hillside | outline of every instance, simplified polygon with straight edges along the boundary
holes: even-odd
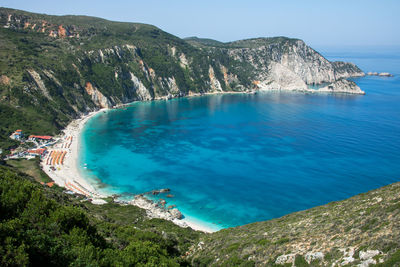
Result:
[[[71,120],[91,111],[137,100],[147,100],[178,97],[209,92],[242,91],[250,91],[258,89],[284,89],[307,90],[308,84],[333,83],[342,78],[363,75],[362,71],[354,65],[345,63],[338,64],[330,62],[300,40],[283,37],[250,39],[229,43],[223,43],[208,39],[190,38],[185,41],[150,25],[135,23],[113,22],[98,18],[83,16],[53,16],[31,13],[12,9],[0,8],[0,122],[0,148],[7,148],[16,144],[6,137],[19,127],[27,134],[56,134]],[[332,92],[363,93],[355,84],[348,85],[342,82],[340,86],[333,86]]]
[[[262,266],[278,266],[286,264],[300,266],[344,266],[361,266],[368,266],[368,264],[383,263],[379,266],[400,266],[400,182],[341,201],[334,202],[307,210],[290,214],[280,218],[224,230],[201,237],[199,242],[191,248],[189,257],[194,265],[235,266],[249,266],[253,265]]]
[[[399,240],[400,226],[400,182],[341,201],[284,216],[280,218],[222,230],[212,234],[205,234],[188,229],[181,228],[168,221],[146,218],[145,211],[135,206],[122,206],[112,203],[101,206],[82,201],[81,196],[62,193],[63,189],[56,186],[51,188],[40,184],[31,177],[21,173],[9,166],[0,166],[0,266],[21,266],[42,264],[64,266],[74,265],[87,266],[127,266],[132,264],[154,266],[290,266],[294,261],[296,266],[355,266],[359,264],[378,263],[382,266],[400,266],[400,244]]]
[[[190,245],[199,237],[200,233],[189,229],[183,229],[168,221],[156,219],[146,219],[144,210],[133,206],[122,206],[112,203],[100,206],[94,205],[88,202],[82,202],[82,197],[62,193],[62,189],[57,187],[50,188],[33,181],[32,177],[20,173],[10,167],[0,166],[0,266],[137,266],[184,266],[188,264],[182,257]]]
[[[4,8],[0,8],[0,148],[5,152],[21,143],[8,138],[14,130],[21,129],[26,134],[53,135],[59,133],[69,122],[89,112],[135,101],[147,101],[211,93],[238,92],[253,92],[257,90],[292,90],[315,92],[308,86],[318,84],[327,84],[320,92],[365,94],[358,86],[347,78],[365,75],[355,64],[344,62],[331,62],[301,40],[285,37],[257,38],[226,43],[194,37],[181,39],[148,24],[116,22],[85,16],[52,16]],[[93,205],[81,196],[66,194],[64,188],[47,186],[38,182],[49,182],[50,178],[39,168],[38,160],[4,162],[0,156],[0,266],[232,266],[351,266],[375,264],[379,266],[400,266],[400,182],[341,201],[287,215],[281,218],[222,230],[212,234],[206,234],[187,228],[181,228],[168,221],[148,218],[144,210],[134,206],[115,204],[110,197],[105,205]]]

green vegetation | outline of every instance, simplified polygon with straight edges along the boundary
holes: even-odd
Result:
[[[4,8],[0,8],[0,76],[5,77],[0,83],[0,148],[7,149],[18,145],[7,138],[15,129],[21,129],[27,134],[56,134],[73,119],[86,112],[100,107],[85,90],[86,82],[90,82],[99,91],[114,105],[143,99],[137,92],[137,85],[132,80],[132,74],[137,77],[147,89],[152,98],[169,95],[178,96],[185,95],[191,92],[206,92],[210,90],[209,79],[209,69],[211,65],[224,90],[240,90],[250,87],[255,74],[252,65],[231,59],[225,49],[202,50],[181,39],[150,25],[135,23],[113,22],[98,18],[83,16],[49,16]],[[225,84],[222,66],[235,78]],[[175,79],[180,92],[171,92],[170,77]],[[59,27],[64,27],[66,36],[50,37],[50,33],[59,33]],[[187,58],[184,64],[179,57]],[[12,15],[9,26],[8,15]],[[35,78],[32,71],[38,74]]]
[[[307,210],[290,214],[283,217],[264,222],[253,223],[248,225],[222,230],[212,234],[200,237],[201,247],[195,246],[191,248],[189,257],[193,265],[223,265],[231,260],[231,256],[244,261],[253,261],[256,265],[281,266],[274,263],[280,255],[294,255],[295,266],[330,266],[335,262],[344,262],[345,255],[344,250],[350,251],[350,248],[354,248],[354,262],[349,265],[354,266],[362,262],[359,256],[360,251],[377,250],[381,253],[374,258],[379,264],[379,260],[384,260],[382,266],[400,266],[399,250],[400,246],[400,215],[399,202],[400,182],[341,201],[334,202]],[[305,254],[320,252],[324,255],[323,259],[316,258],[309,263]]]
[[[274,266],[278,256],[291,255],[296,266],[322,266],[343,261],[344,249],[355,248],[355,263],[360,263],[359,251],[376,249],[381,252],[374,259],[378,261],[383,260],[382,266],[400,266],[400,217],[400,183],[395,184],[342,201],[285,216],[271,221],[255,223],[206,235],[189,229],[183,229],[168,221],[147,218],[144,210],[133,206],[123,206],[112,203],[99,206],[84,201],[81,197],[62,194],[63,188],[42,186],[37,182],[48,182],[49,178],[39,168],[38,160],[5,162],[0,159],[0,266],[55,266],[176,266],[180,265],[209,266]],[[153,26],[144,24],[115,22],[84,16],[49,16],[4,8],[0,8],[0,149],[17,147],[20,143],[7,137],[17,129],[22,129],[25,135],[34,134],[56,135],[73,119],[83,114],[101,107],[99,92],[113,105],[144,99],[168,96],[177,97],[191,93],[202,93],[210,91],[210,68],[224,91],[243,91],[250,88],[257,77],[257,64],[264,68],[271,50],[281,55],[302,41],[284,37],[251,39],[227,43],[197,38],[180,39]],[[342,72],[360,71],[356,66],[338,61],[332,66]],[[307,262],[306,252],[322,252],[325,258]],[[245,51],[261,47],[263,52],[247,55]],[[255,62],[249,63],[246,56],[251,56]],[[146,88],[145,92],[139,90],[142,83]],[[309,48],[308,54],[317,53]],[[178,90],[171,83],[175,80]],[[89,81],[93,88],[87,87]]]
[[[110,106],[139,100],[166,97],[179,97],[194,93],[204,93],[212,90],[212,79],[217,79],[223,91],[244,91],[254,88],[253,82],[259,79],[260,70],[265,70],[273,52],[279,54],[287,52],[299,44],[306,45],[299,40],[283,37],[250,39],[227,43],[193,37],[183,40],[150,25],[135,23],[115,22],[89,16],[51,16],[4,8],[0,8],[0,148],[5,149],[15,147],[17,143],[7,138],[16,128],[21,129],[27,134],[56,134],[74,118],[105,105]],[[350,72],[357,67],[344,63],[334,65],[344,72]],[[88,92],[86,85],[89,81],[93,86],[93,90]],[[316,51],[306,50],[315,55]],[[259,51],[253,48],[264,48]],[[251,55],[247,53],[252,49]]]
[[[187,264],[181,257],[189,246],[198,238],[199,234],[190,229],[184,229],[163,220],[149,220],[145,218],[143,210],[132,206],[121,206],[114,204],[108,204],[100,208],[89,203],[81,204],[80,200],[52,189],[44,187],[32,181],[30,177],[5,167],[0,167],[0,266],[7,266],[99,266],[178,266]]]
[[[235,228],[225,229],[212,234],[204,234],[188,229],[181,228],[169,221],[146,218],[145,211],[135,206],[124,206],[112,203],[101,205],[94,205],[86,201],[82,202],[82,197],[64,194],[61,188],[42,186],[37,181],[46,181],[46,175],[39,170],[37,158],[29,161],[15,160],[6,162],[11,166],[0,166],[0,266],[48,265],[121,266],[137,265],[156,266],[177,266],[182,265],[207,266],[211,265],[226,266],[252,266],[259,265],[276,266],[275,261],[278,256],[286,254],[294,254],[295,266],[325,266],[337,261],[341,262],[344,257],[343,249],[356,248],[354,253],[355,263],[361,263],[359,252],[378,249],[381,253],[373,258],[377,261],[384,260],[378,266],[399,266],[400,262],[399,252],[400,244],[398,237],[400,232],[399,218],[400,214],[399,203],[400,182],[346,200],[332,203],[265,222],[255,223]],[[316,259],[308,263],[305,256],[306,251],[324,253],[323,259]]]
[[[215,47],[225,47],[226,44],[222,42],[217,41],[212,39],[204,38],[193,37],[189,37],[184,39],[187,42],[196,47],[203,48],[208,46]]]
[[[22,159],[15,159],[7,161],[7,165],[8,164],[16,169],[21,172],[32,177],[38,182],[42,182],[47,183],[52,181],[44,172],[40,167],[40,160],[38,157],[30,160]]]

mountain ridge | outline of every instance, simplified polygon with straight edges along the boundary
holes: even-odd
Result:
[[[361,89],[345,78],[364,75],[354,63],[331,62],[300,40],[286,37],[256,38],[225,43],[209,39],[190,39],[185,41],[148,24],[114,22],[86,16],[51,16],[4,8],[0,8],[0,148],[8,149],[19,144],[7,137],[16,129],[21,129],[27,134],[57,134],[72,120],[88,112],[129,102],[178,97],[208,93],[245,92],[260,90],[308,90],[308,85],[327,83],[326,92],[361,93]],[[82,201],[81,196],[69,196],[59,193],[60,188],[48,188],[15,171],[12,166],[0,167],[1,233],[0,260],[5,266],[15,264],[28,265],[31,258],[42,262],[49,258],[58,264],[94,265],[131,264],[219,266],[327,266],[380,264],[384,266],[399,266],[400,259],[399,228],[399,182],[346,200],[332,203],[272,220],[224,230],[207,235],[180,228],[162,220],[149,220],[144,217],[144,211],[134,207],[125,207],[114,204],[99,208]],[[7,164],[0,160],[0,165]]]
[[[56,134],[71,120],[96,109],[117,105],[139,100],[165,99],[206,93],[245,92],[266,89],[309,91],[308,84],[328,82],[333,83],[342,78],[364,75],[362,71],[355,65],[345,63],[334,65],[300,40],[284,37],[258,38],[233,42],[226,44],[207,39],[210,45],[199,48],[191,40],[186,41],[147,24],[108,21],[103,19],[85,16],[51,16],[4,8],[0,8],[0,68],[0,104],[4,112],[0,113],[0,117],[10,121],[16,121],[19,113],[26,114],[20,122],[27,133],[37,134],[37,127],[30,122],[33,120],[40,124],[44,134]],[[13,144],[6,137],[18,127],[18,123],[9,123],[8,127],[0,125],[1,147],[6,148]],[[364,93],[352,82],[341,82],[339,86],[333,86],[331,92]]]

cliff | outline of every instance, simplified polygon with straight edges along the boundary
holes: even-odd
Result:
[[[283,37],[253,39],[227,43],[206,39],[193,38],[182,40],[151,25],[115,22],[85,16],[50,16],[0,8],[0,147],[10,147],[8,136],[11,131],[21,127],[26,133],[54,134],[65,126],[70,120],[90,111],[132,101],[179,97],[197,93],[256,90],[297,90],[311,92],[310,86],[317,84],[325,85],[318,91],[333,93],[339,92],[361,94],[365,93],[354,83],[345,78],[365,75],[358,67],[351,63],[331,62],[300,40]],[[146,264],[175,266],[179,265],[252,266],[297,265],[366,265],[374,263],[393,266],[400,263],[399,222],[399,183],[395,184],[341,201],[267,221],[224,230],[208,235],[181,228],[162,220],[147,220],[144,210],[131,206],[121,206],[110,203],[100,208],[53,189],[43,187],[7,167],[1,167],[0,174],[2,211],[0,215],[3,228],[0,250],[2,265],[12,263],[21,265],[52,260],[53,265],[77,264],[96,265],[101,258],[103,265],[133,265]]]
[[[80,16],[52,16],[32,13],[4,8],[0,8],[0,76],[4,78],[0,84],[0,105],[8,122],[7,127],[0,125],[0,134],[5,136],[15,128],[21,128],[16,121],[29,133],[34,132],[37,127],[45,134],[55,134],[72,119],[86,113],[100,108],[113,106],[138,100],[166,99],[210,92],[241,91],[248,91],[260,89],[297,90],[306,90],[310,84],[334,83],[339,79],[363,75],[362,71],[353,64],[340,62],[330,62],[300,40],[283,37],[251,39],[228,43],[223,43],[208,39],[190,38],[185,41],[148,24],[114,22],[92,17]],[[330,86],[326,92],[362,93],[357,90],[349,90],[347,82]]]
[[[225,50],[229,57],[242,63],[249,63],[254,69],[252,70],[253,76],[257,83],[259,89],[270,90],[268,89],[285,90],[303,90],[307,89],[309,85],[328,83],[333,83],[342,78],[357,77],[366,75],[353,63],[339,62],[331,62],[307,45],[301,40],[282,37],[276,37],[274,38],[261,38],[237,41],[225,44],[207,39],[190,38],[186,41],[202,49],[211,48],[215,50]],[[355,90],[349,90],[345,84],[341,84],[346,87],[335,86],[331,92],[352,93],[359,93]]]

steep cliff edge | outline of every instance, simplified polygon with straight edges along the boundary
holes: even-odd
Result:
[[[283,37],[267,38],[260,38],[238,41],[225,44],[207,39],[192,38],[186,39],[191,44],[204,50],[225,50],[231,59],[244,63],[249,63],[253,68],[252,73],[254,78],[257,82],[258,88],[264,90],[298,90],[302,91],[308,88],[308,85],[331,83],[343,78],[358,77],[366,75],[357,66],[352,63],[340,62],[331,62],[307,45],[301,40]],[[349,90],[347,85],[342,82],[343,88],[338,85],[330,92],[353,93],[360,93],[355,90]]]
[[[7,126],[0,126],[0,135],[6,136],[16,128],[21,128],[28,133],[34,133],[38,127],[42,133],[53,134],[66,125],[70,120],[90,111],[138,100],[166,99],[210,92],[236,91],[241,92],[260,89],[297,90],[306,90],[309,84],[333,83],[339,79],[363,75],[362,71],[353,64],[340,62],[330,62],[300,40],[283,37],[250,39],[229,43],[194,38],[183,40],[150,25],[135,23],[114,22],[92,17],[78,16],[50,16],[3,8],[0,8],[0,76],[7,77],[0,85],[0,105],[8,121]],[[344,82],[330,87],[326,92],[361,93],[356,90],[348,90]]]

